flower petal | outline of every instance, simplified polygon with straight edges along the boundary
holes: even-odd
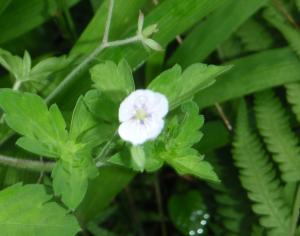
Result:
[[[147,141],[156,138],[161,132],[164,126],[164,122],[163,119],[159,118],[148,118],[150,119],[146,119],[144,123],[141,123],[140,121],[132,119],[133,120],[126,121],[122,123],[119,127],[118,132],[121,138],[126,141],[130,142],[134,145],[137,145],[142,144]]]
[[[127,97],[123,100],[120,106],[119,111],[119,118],[120,122],[128,121],[129,120],[133,118],[137,109],[142,109],[144,110],[152,116],[161,118],[165,116],[167,114],[168,110],[168,101],[166,97],[162,94],[148,90],[144,90],[140,89],[133,92]]]
[[[149,102],[147,105],[147,109],[153,116],[162,118],[165,117],[168,112],[169,108],[169,106],[167,98],[163,94],[155,92],[151,92],[153,93]]]

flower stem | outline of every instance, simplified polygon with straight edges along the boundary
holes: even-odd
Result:
[[[121,46],[137,42],[142,40],[141,36],[136,35],[125,39],[108,42],[108,38],[111,24],[112,14],[114,4],[114,0],[110,0],[110,2],[107,19],[106,20],[105,28],[103,38],[101,42],[96,49],[79,64],[73,69],[57,87],[57,88],[50,93],[46,99],[46,103],[51,103],[54,99],[56,97],[64,91],[75,79],[79,73],[80,72],[87,67],[90,63],[92,61],[105,49],[111,47]]]
[[[113,9],[114,5],[114,0],[110,0],[109,8],[108,10],[108,14],[106,22],[106,24],[103,37],[102,41],[104,45],[105,44],[109,41],[108,40],[109,34],[111,22]]]
[[[20,87],[22,83],[22,81],[18,80],[16,80],[12,88],[12,89],[16,91],[19,90]]]
[[[47,162],[30,160],[24,159],[20,159],[12,157],[4,156],[5,155],[0,155],[0,163],[4,165],[13,167],[23,169],[40,172],[40,171],[47,172],[51,172],[54,167],[55,163],[56,162]]]

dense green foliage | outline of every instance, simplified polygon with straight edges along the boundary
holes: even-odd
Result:
[[[0,235],[20,236],[25,235],[89,235],[98,236],[135,235],[144,236],[148,235],[279,236],[300,236],[300,181],[300,0],[123,0],[56,0],[50,1],[28,0],[0,0]],[[119,128],[124,122],[119,109],[136,90],[153,92],[164,95],[168,102],[168,113],[163,117],[161,133],[138,145],[121,138]],[[146,105],[140,108],[135,103],[140,97],[131,104],[135,113],[127,108],[131,123],[138,121],[148,135],[158,123],[146,123],[155,119],[159,103],[150,103],[155,109],[145,113]],[[127,129],[128,133],[138,135],[143,132],[142,128],[136,134],[134,129]]]

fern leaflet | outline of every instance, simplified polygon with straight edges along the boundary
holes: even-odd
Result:
[[[255,94],[255,109],[257,124],[260,133],[263,137],[268,149],[273,155],[274,161],[278,163],[281,172],[282,178],[285,182],[295,182],[300,180],[300,149],[298,145],[298,141],[289,124],[289,118],[281,103],[271,90],[268,90],[263,92]]]
[[[236,165],[239,169],[241,183],[248,192],[248,197],[253,203],[252,208],[255,213],[260,216],[260,224],[269,229],[269,235],[275,235],[277,236],[288,235],[290,220],[290,210],[285,204],[282,198],[282,190],[280,185],[280,181],[276,178],[276,174],[272,164],[268,158],[256,134],[251,130],[248,119],[247,109],[245,103],[242,102],[239,109],[237,123],[236,133],[233,151],[233,156]]]
[[[294,83],[290,83],[285,85],[286,89],[287,97],[288,102],[292,105],[292,109],[299,123],[300,121],[300,83],[298,82]]]

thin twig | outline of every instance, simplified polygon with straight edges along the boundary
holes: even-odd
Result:
[[[287,19],[295,28],[299,30],[299,27],[297,23],[284,7],[278,0],[272,0],[273,4]]]
[[[223,121],[227,129],[231,132],[233,131],[233,127],[230,122],[228,118],[224,112],[222,107],[221,107],[219,103],[216,103],[214,104],[218,112],[218,113]]]
[[[114,0],[110,0],[109,8],[108,10],[108,14],[105,27],[104,33],[102,41],[103,44],[106,44],[108,41],[109,34],[111,23],[113,10],[114,4]]]
[[[297,186],[297,190],[294,202],[294,205],[292,215],[291,226],[291,230],[290,235],[293,236],[295,235],[296,230],[299,217],[300,201],[300,185],[298,182]]]
[[[31,160],[24,159],[20,159],[12,157],[1,155],[0,156],[0,164],[1,164],[17,168],[40,172],[41,171],[47,172],[51,172],[54,167],[55,163],[53,162],[43,162]]]
[[[107,159],[107,155],[111,149],[112,145],[112,143],[117,133],[117,131],[115,131],[114,135],[112,137],[104,146],[101,150],[97,157],[94,160],[96,164],[97,167],[99,167],[103,165]]]
[[[160,185],[159,180],[159,176],[157,172],[155,175],[155,179],[154,183],[155,193],[157,204],[158,209],[161,223],[161,228],[162,236],[167,236],[167,230],[165,222],[165,218],[163,209],[161,193]]]

